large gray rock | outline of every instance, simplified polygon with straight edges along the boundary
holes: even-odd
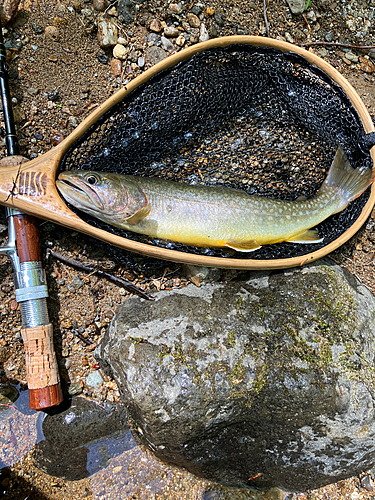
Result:
[[[160,292],[153,303],[134,296],[120,306],[96,355],[103,363],[108,363],[119,385],[122,397],[144,440],[160,459],[185,467],[194,473],[212,480],[263,487],[277,486],[290,490],[307,490],[337,481],[372,467],[375,461],[375,431],[374,408],[375,381],[374,360],[374,326],[375,300],[372,294],[351,275],[329,261],[302,268],[277,272],[248,273],[242,280]]]

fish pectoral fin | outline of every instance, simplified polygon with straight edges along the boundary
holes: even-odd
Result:
[[[123,220],[128,223],[133,225],[138,223],[148,216],[151,210],[151,205],[149,204],[136,211],[134,214],[128,218],[124,218]]]
[[[262,247],[258,244],[256,240],[250,240],[248,241],[229,241],[225,243],[225,246],[233,249],[240,252],[252,252]]]
[[[322,242],[325,239],[320,237],[318,231],[315,229],[310,229],[308,230],[295,236],[285,241],[303,244],[316,243]]]

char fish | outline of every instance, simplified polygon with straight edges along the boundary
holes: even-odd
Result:
[[[252,195],[232,188],[191,185],[155,178],[140,177],[90,171],[69,171],[60,174],[55,184],[65,200],[80,210],[112,225],[141,234],[199,247],[228,247],[241,252],[253,251],[264,245],[282,242],[315,243],[322,241],[314,227],[333,214],[341,211],[353,200],[362,194],[374,179],[374,172],[370,169],[353,169],[341,147],[339,147],[326,179],[314,197],[306,200],[287,201]]]

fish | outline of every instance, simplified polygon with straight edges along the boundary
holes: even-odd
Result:
[[[241,252],[255,251],[264,245],[288,242],[303,244],[319,243],[323,241],[315,227],[328,217],[345,209],[350,202],[362,194],[374,180],[374,169],[352,169],[344,150],[339,146],[326,178],[317,193],[309,199],[283,200],[249,194],[240,190],[218,186],[191,185],[157,178],[78,170],[62,172],[56,181],[57,188],[65,200],[78,209],[111,225],[155,238],[159,238],[197,247],[226,247]]]

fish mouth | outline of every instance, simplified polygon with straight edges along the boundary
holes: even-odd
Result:
[[[56,181],[56,186],[66,200],[74,205],[77,201],[80,203],[86,208],[92,208],[93,204],[99,211],[104,209],[103,203],[95,190],[89,185],[77,177],[67,177],[61,173],[59,177]]]

